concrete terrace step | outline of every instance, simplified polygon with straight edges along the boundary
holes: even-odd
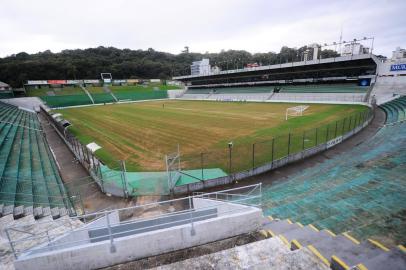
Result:
[[[293,223],[289,220],[276,220],[264,226],[264,229],[267,230],[276,235],[282,234],[287,232],[293,230],[300,228],[300,225]]]
[[[363,262],[362,264],[365,268],[360,267],[358,265],[357,269],[361,270],[365,269],[372,270],[380,270],[384,269],[397,270],[402,270],[406,269],[406,253],[396,248],[389,251],[383,253],[375,257],[369,259]]]
[[[34,219],[34,215],[29,215],[18,219],[14,219],[13,214],[0,218],[0,269],[14,269],[13,263],[14,257],[10,245],[3,230],[7,227],[20,226],[16,228],[34,234],[37,236],[43,236],[42,238],[30,239],[30,235],[11,230],[9,232],[10,237],[14,241],[25,239],[24,241],[16,242],[13,248],[17,251],[22,251],[36,246],[49,240],[46,234],[47,232],[50,239],[58,237],[71,230],[73,230],[84,225],[81,221],[72,219],[68,216],[64,215],[55,220],[49,215],[38,219]]]
[[[280,238],[275,237],[270,239],[263,240],[213,253],[163,266],[154,269],[166,270],[189,269],[266,269],[277,270],[300,269],[325,270],[329,268],[324,265],[306,248],[294,251],[290,251]]]
[[[384,253],[385,251],[367,242],[359,243],[354,242],[342,235],[339,235],[335,237],[324,241],[318,242],[312,245],[326,258],[332,260],[333,256],[343,262],[348,266],[354,266],[364,262],[370,259],[380,255]]]
[[[319,258],[321,262],[335,270],[349,269],[358,266],[359,270],[372,269],[406,269],[406,250],[402,245],[395,249],[390,250],[374,240],[365,241],[361,243],[356,239],[347,233],[336,235],[328,230],[319,230],[311,224],[304,226],[299,223],[294,223],[289,220],[274,220],[271,216],[266,220],[264,220],[262,234],[268,237],[282,240],[291,250],[308,249]]]
[[[3,210],[1,214],[1,216],[5,216],[9,215],[13,213],[14,205],[6,205],[8,206],[4,206],[2,210]]]
[[[305,246],[319,242],[327,240],[333,238],[333,236],[325,231],[317,231],[313,228],[310,226],[305,226],[305,227],[290,231],[284,234],[284,235],[288,241],[297,240],[301,245]]]

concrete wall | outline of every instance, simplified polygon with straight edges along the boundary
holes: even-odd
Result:
[[[172,99],[180,97],[185,91],[184,89],[179,89],[181,90],[167,90],[168,96],[168,98]]]
[[[220,217],[221,216],[227,215],[231,213],[236,213],[253,209],[253,207],[248,206],[240,204],[227,202],[223,202],[216,200],[207,199],[199,198],[193,198],[193,206],[195,210],[202,209],[217,208],[217,213]]]
[[[105,241],[92,244],[87,244],[56,251],[51,251],[40,254],[32,255],[24,255],[14,262],[16,270],[42,269],[46,270],[61,269],[93,269],[110,266],[116,264],[186,248],[211,242],[258,230],[261,226],[262,212],[260,208],[247,207],[245,211],[240,211],[236,213],[225,214],[219,217],[193,223],[195,234],[190,233],[192,228],[190,224],[119,238],[114,240],[115,252],[111,252],[111,246],[109,241]]]

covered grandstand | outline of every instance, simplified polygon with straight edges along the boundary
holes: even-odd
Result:
[[[226,101],[242,101],[246,100],[259,101],[271,101],[283,102],[292,101],[354,103],[367,102],[375,82],[378,60],[372,53],[363,55],[343,56],[339,57],[274,65],[223,71],[215,74],[181,76],[173,78],[182,82],[187,86],[187,91],[180,97],[186,99],[204,99]]]

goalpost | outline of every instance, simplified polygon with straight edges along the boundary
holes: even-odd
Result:
[[[286,109],[285,119],[288,120],[288,117],[291,116],[302,116],[304,111],[310,106],[306,105],[301,105],[299,106],[291,107]]]
[[[176,152],[166,155],[165,160],[166,158],[166,164],[168,181],[168,185],[170,192],[174,188],[181,175],[180,155],[179,146],[178,144],[177,152]]]

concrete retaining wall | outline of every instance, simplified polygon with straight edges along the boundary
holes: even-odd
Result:
[[[14,262],[16,270],[41,269],[47,270],[56,269],[94,269],[104,267],[135,260],[168,252],[187,248],[215,241],[258,230],[261,226],[262,214],[261,209],[252,207],[244,207],[243,211],[229,213],[225,213],[219,217],[202,221],[194,222],[193,226],[195,233],[191,233],[192,228],[190,224],[183,225],[125,237],[114,239],[115,252],[112,252],[110,242],[106,241],[96,243],[86,244],[55,251],[51,251],[33,255],[24,255]],[[196,201],[196,204],[203,203]]]

